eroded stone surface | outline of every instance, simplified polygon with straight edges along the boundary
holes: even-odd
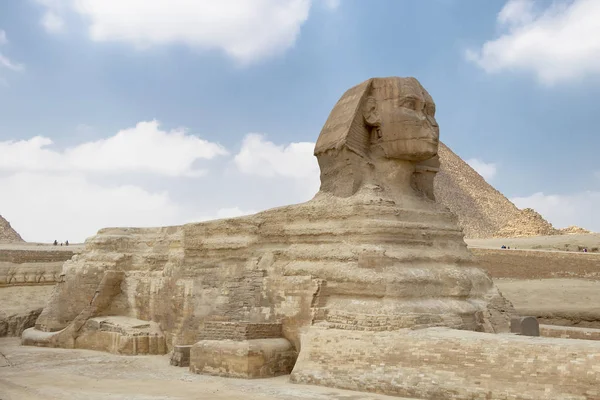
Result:
[[[190,359],[190,355],[191,345],[175,345],[173,348],[173,352],[170,359],[170,364],[174,366],[183,367],[189,367]]]
[[[227,340],[201,340],[192,346],[190,353],[190,371],[195,373],[240,378],[264,378],[290,374],[296,360],[297,355],[295,349],[287,339],[281,338],[272,338],[270,339],[255,339],[239,341]]]
[[[0,215],[0,242],[24,242],[20,235],[12,228],[9,222]]]
[[[425,399],[506,399],[542,399],[581,400],[600,398],[600,342],[533,337],[505,334],[492,335],[478,332],[459,331],[442,328],[429,328],[422,330],[404,330],[385,332],[369,332],[368,337],[355,331],[329,330],[312,330],[303,339],[303,347],[291,377],[292,381]]]
[[[190,371],[197,373],[242,378],[260,378],[271,377],[290,373],[295,363],[297,355],[295,349],[289,341],[282,337],[282,324],[270,323],[254,323],[243,321],[238,322],[206,321],[198,342],[192,346],[189,355]]]
[[[158,229],[105,229],[87,241],[85,250],[63,266],[64,277],[35,326],[42,331],[59,331],[78,318],[95,316],[99,311],[106,315],[124,315],[158,322],[167,336],[167,344],[193,344],[199,339],[205,319],[283,323],[283,333],[298,349],[300,333],[319,320],[337,328],[368,331],[437,326],[492,332],[508,330],[510,304],[502,298],[487,274],[478,269],[466,248],[455,216],[433,200],[433,177],[437,170],[436,156],[439,131],[434,115],[434,103],[429,95],[414,78],[375,78],[350,89],[335,106],[324,127],[315,149],[321,170],[321,191],[307,203],[265,211],[252,216]],[[119,290],[106,298],[106,307],[82,314],[95,296],[104,296],[100,282],[111,270],[123,275]]]
[[[511,319],[511,332],[514,333],[525,336],[540,336],[540,331],[539,324],[536,317],[528,316],[513,316]]]
[[[60,279],[60,275],[64,261],[69,259],[73,256],[73,251],[54,251],[51,246],[39,246],[24,244],[16,245],[0,244],[0,336],[20,336],[24,330],[33,326],[45,305],[55,283]]]

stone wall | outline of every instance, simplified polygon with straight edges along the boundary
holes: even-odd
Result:
[[[577,278],[600,279],[600,254],[569,252],[546,251],[503,249],[491,249],[471,248],[470,250],[477,260],[480,267],[488,271],[493,278],[539,279],[548,278]]]
[[[62,250],[40,250],[10,249],[0,249],[0,262],[7,262],[19,264],[24,263],[35,263],[58,262],[63,262],[70,259],[74,255],[74,251]]]
[[[388,332],[362,332],[331,329],[313,329],[302,339],[303,347],[291,376],[293,382],[323,385],[353,390],[382,393],[404,397],[427,399],[449,399],[472,400],[477,399],[510,400],[557,399],[583,400],[600,398],[600,342],[522,336],[507,334],[491,334],[435,328],[414,331],[408,330]]]
[[[53,286],[61,279],[61,273],[64,262],[73,257],[74,251],[62,249],[57,251],[48,246],[43,246],[48,249],[37,248],[28,250],[26,245],[19,245],[24,248],[14,249],[0,248],[0,336],[20,336],[25,329],[32,327],[42,311],[43,306],[49,298]]]
[[[259,323],[237,322],[221,322],[205,321],[199,336],[199,340],[244,340],[259,339],[278,338],[282,337],[282,327],[280,323]]]
[[[600,329],[587,328],[569,327],[560,326],[552,325],[540,325],[540,335],[546,337],[550,337],[571,339],[592,340],[600,340]]]

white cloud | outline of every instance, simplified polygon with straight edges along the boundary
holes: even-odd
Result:
[[[52,148],[52,139],[39,136],[28,140],[0,142],[0,211],[26,240],[49,242],[53,240],[79,242],[96,233],[99,228],[110,226],[161,226],[235,217],[254,213],[268,208],[306,201],[315,194],[319,186],[319,170],[313,152],[314,143],[294,143],[276,146],[262,135],[250,134],[245,137],[240,150],[229,162],[211,166],[211,173],[196,179],[173,179],[182,176],[198,176],[198,170],[192,167],[197,159],[209,159],[228,152],[220,146],[200,139],[181,130],[161,131],[156,121],[138,123],[134,128],[122,130],[113,136],[58,151]],[[153,174],[151,180],[140,174],[124,174],[124,172],[142,172]]]
[[[217,210],[215,214],[209,215],[202,215],[188,219],[185,223],[199,222],[213,220],[223,219],[230,218],[234,218],[242,216],[254,214],[259,211],[253,210],[243,210],[238,207],[231,207],[229,208],[222,208]]]
[[[19,64],[12,61],[6,56],[4,56],[1,52],[0,55],[0,67],[4,67],[11,70],[16,71],[22,71],[24,68],[22,64]]]
[[[312,0],[151,0],[36,0],[57,18],[45,16],[44,20],[62,21],[62,15],[66,9],[83,17],[89,25],[89,35],[92,40],[100,42],[115,41],[129,43],[139,48],[175,43],[182,43],[194,48],[210,50],[216,49],[243,63],[250,63],[284,51],[294,45],[302,24],[307,20]]]
[[[0,70],[3,66],[3,68],[9,69],[13,71],[21,71],[24,69],[23,65],[12,61],[0,51]],[[8,39],[5,31],[0,28],[0,46],[8,44]]]
[[[581,0],[546,2],[530,0],[509,0],[497,17],[499,26],[504,32],[498,38],[488,41],[478,51],[468,50],[466,57],[490,73],[505,71],[521,70],[533,72],[541,82],[548,84],[577,79],[588,76],[600,74],[600,0]]]
[[[319,177],[319,169],[317,161],[313,154],[315,144],[311,142],[306,142],[292,143],[286,146],[282,145],[277,145],[272,142],[266,140],[264,135],[258,134],[247,134],[243,141],[242,147],[239,153],[235,156],[234,161],[238,169],[245,174],[266,177],[279,176],[297,178],[306,178],[311,179]]]
[[[100,228],[112,226],[154,226],[169,225],[178,219],[179,210],[177,205],[172,201],[167,193],[151,193],[139,187],[130,185],[102,186],[89,182],[82,174],[70,174],[62,175],[24,172],[0,178],[0,186],[2,193],[0,197],[0,209],[26,241],[41,241],[50,242],[55,239],[61,241],[80,242],[96,233]]]
[[[33,0],[42,6],[45,10],[40,20],[40,24],[50,33],[55,33],[63,31],[65,28],[64,16],[67,8],[74,5],[73,0]]]
[[[579,193],[564,195],[545,195],[542,191],[526,197],[515,197],[510,200],[520,208],[525,208],[529,207],[534,209],[555,226],[559,228],[567,227],[571,225],[576,225],[593,231],[600,232],[600,214],[598,211],[598,204],[600,204],[600,192],[596,191],[588,191]]]
[[[335,10],[340,7],[341,1],[342,0],[324,0],[325,4],[326,7],[331,10]]]
[[[139,122],[135,127],[119,131],[116,135],[105,139],[81,144],[62,151],[56,151],[48,148],[52,143],[51,139],[39,136],[27,140],[0,142],[0,171],[32,171],[51,172],[72,171],[119,174],[126,172],[138,172],[169,176],[197,176],[203,174],[203,170],[194,169],[193,164],[198,159],[211,159],[217,156],[227,154],[226,150],[221,146],[188,134],[183,130],[161,131],[157,121]]]
[[[47,11],[42,18],[41,22],[45,29],[49,32],[55,33],[64,30],[64,22],[62,18],[56,13],[52,11]]]
[[[479,174],[488,182],[492,180],[497,173],[497,169],[496,164],[492,163],[487,163],[478,159],[470,159],[465,161]]]

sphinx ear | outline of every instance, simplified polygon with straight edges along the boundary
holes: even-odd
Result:
[[[364,116],[364,109],[366,101],[371,90],[373,78],[372,78],[352,88],[345,92],[334,107],[321,131],[316,143],[314,154],[318,157],[322,154],[327,153],[333,150],[339,151],[344,147],[358,154],[363,157],[367,157],[370,139],[369,135],[370,131],[367,127]]]
[[[364,102],[363,107],[363,117],[366,125],[372,127],[381,126],[381,119],[376,99],[372,96],[368,96]]]

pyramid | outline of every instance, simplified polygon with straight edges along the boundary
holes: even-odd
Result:
[[[441,166],[434,182],[434,191],[437,200],[447,207],[458,216],[459,222],[467,238],[516,237],[560,234],[559,230],[556,229],[538,213],[530,208],[520,209],[501,193],[486,182],[484,178],[479,174],[444,144],[440,142],[439,153]]]
[[[20,235],[12,228],[9,222],[0,215],[0,242],[8,243],[17,242],[24,242]]]

